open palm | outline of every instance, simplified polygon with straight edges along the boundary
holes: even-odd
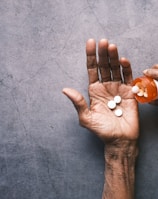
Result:
[[[132,73],[129,61],[123,57],[119,62],[117,48],[114,44],[109,45],[107,40],[104,39],[99,42],[98,49],[99,60],[97,62],[96,55],[96,44],[94,40],[90,39],[87,43],[86,47],[87,57],[87,66],[89,77],[89,93],[90,105],[89,108],[83,96],[77,91],[73,89],[67,88],[63,89],[64,94],[66,94],[74,104],[78,113],[79,117],[80,124],[94,132],[98,136],[105,141],[119,139],[128,139],[133,140],[137,139],[138,135],[138,114],[137,103],[132,93],[130,84],[132,80]],[[111,110],[107,105],[108,101],[113,99],[116,95],[120,95],[122,99],[120,104],[117,104],[115,110]],[[121,109],[124,113],[118,118],[114,113],[117,108]],[[98,68],[99,70],[101,79],[99,81]]]

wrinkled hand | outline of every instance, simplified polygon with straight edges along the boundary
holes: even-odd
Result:
[[[154,79],[158,81],[158,64],[153,65],[151,68],[149,68],[143,71],[144,75],[145,75]],[[158,100],[153,100],[155,101],[150,102],[150,104],[157,105],[158,105]]]
[[[100,40],[98,47],[98,60],[97,62],[96,48],[96,44],[93,39],[89,39],[86,44],[87,64],[88,73],[89,77],[89,91],[90,105],[89,108],[83,96],[77,91],[73,89],[69,88],[64,88],[63,92],[73,103],[78,113],[79,117],[80,124],[94,132],[98,136],[105,142],[110,140],[123,139],[134,140],[138,138],[138,112],[137,103],[132,93],[130,84],[132,80],[132,72],[130,63],[126,58],[121,58],[119,62],[117,47],[113,44],[108,44],[108,41],[105,39]],[[109,109],[107,105],[108,101],[114,98],[115,95],[120,95],[122,99],[121,103],[117,107],[121,108],[124,114],[120,117],[115,116],[114,111]]]

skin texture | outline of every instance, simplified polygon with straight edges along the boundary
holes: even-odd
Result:
[[[63,92],[73,103],[78,113],[80,125],[87,128],[97,135],[105,144],[105,182],[102,199],[132,199],[134,196],[134,174],[135,160],[138,154],[137,145],[137,141],[139,134],[138,111],[137,103],[131,90],[132,74],[130,63],[126,58],[121,58],[119,61],[118,51],[116,45],[107,43],[109,42],[105,39],[100,40],[98,44],[98,52],[96,52],[96,43],[94,39],[89,39],[86,44],[87,68],[89,79],[89,95],[90,105],[89,107],[84,97],[77,91],[71,88],[64,88]],[[109,109],[107,105],[108,101],[113,99],[115,95],[120,95],[122,99],[121,103],[117,107],[122,109],[123,115],[120,117],[115,116],[114,111]],[[98,61],[97,58],[97,53],[98,55]]]

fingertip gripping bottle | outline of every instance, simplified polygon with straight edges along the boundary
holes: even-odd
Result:
[[[147,103],[157,99],[158,95],[158,81],[155,80],[151,78],[146,76],[141,76],[143,77],[139,77],[134,80],[132,84],[132,91],[134,94],[136,100],[141,103]]]

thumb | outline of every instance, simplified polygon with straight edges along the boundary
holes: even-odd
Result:
[[[62,92],[71,100],[75,107],[78,113],[79,114],[80,114],[86,111],[89,111],[88,106],[86,102],[84,97],[77,91],[73,89],[69,88],[64,88]]]
[[[147,69],[143,71],[143,74],[154,79],[158,80],[158,69],[152,68],[148,69]]]

